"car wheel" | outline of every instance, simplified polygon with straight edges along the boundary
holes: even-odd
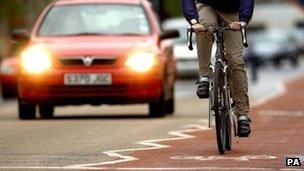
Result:
[[[35,119],[36,111],[36,105],[31,103],[25,102],[21,100],[18,100],[19,117],[19,119],[26,120]]]
[[[175,108],[175,100],[174,96],[175,98],[174,91],[174,85],[171,89],[171,91],[172,97],[170,99],[166,100],[165,108],[165,112],[170,115],[173,114],[174,114]]]
[[[3,99],[8,99],[15,98],[17,96],[17,92],[16,94],[17,90],[15,88],[4,86],[2,84],[1,89],[1,93],[3,94],[1,94]]]
[[[294,67],[298,67],[299,63],[298,56],[294,55],[296,56],[291,57],[290,60],[292,66]]]
[[[274,63],[275,68],[280,68],[281,66],[281,60],[279,59],[277,59],[273,61]]]
[[[165,116],[166,112],[165,107],[166,106],[165,101],[163,95],[162,95],[158,101],[153,102],[149,103],[149,116],[153,118],[154,117],[161,117]]]
[[[45,119],[49,119],[53,117],[54,111],[54,106],[50,105],[44,104],[43,105],[39,105],[39,111],[41,118]]]
[[[168,101],[167,99],[165,106],[166,104],[165,108],[165,111],[166,113],[171,115],[174,114],[175,108],[175,106],[174,97],[170,98]]]

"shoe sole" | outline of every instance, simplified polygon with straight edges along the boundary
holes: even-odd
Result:
[[[197,94],[197,96],[201,99],[205,99],[209,98],[209,95],[201,95]]]
[[[249,134],[244,135],[246,134],[241,135],[243,134],[238,134],[238,137],[242,138],[246,138],[249,137]]]

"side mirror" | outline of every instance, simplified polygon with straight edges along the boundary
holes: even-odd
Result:
[[[163,32],[160,37],[162,41],[163,39],[178,38],[180,36],[178,31],[176,30],[167,30]]]
[[[14,41],[21,42],[25,42],[29,41],[30,38],[28,30],[24,29],[20,29],[13,31],[13,32],[11,36],[11,37]]]

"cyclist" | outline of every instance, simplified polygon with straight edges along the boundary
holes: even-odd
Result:
[[[197,82],[198,86],[197,91],[198,98],[209,98],[209,80],[212,72],[210,59],[211,55],[212,45],[214,41],[213,33],[207,29],[214,27],[223,22],[229,24],[232,29],[240,29],[242,21],[248,23],[252,17],[254,6],[254,0],[182,0],[183,14],[194,30],[197,34],[197,51],[199,63],[199,77]],[[228,31],[224,33],[224,43],[226,51],[226,56],[229,66],[229,82],[236,108],[235,113],[238,119],[238,135],[241,137],[247,137],[251,132],[250,125],[251,121],[249,117],[249,109],[250,109],[248,93],[248,83],[246,70],[244,61],[242,57],[243,49],[242,36],[240,31]]]

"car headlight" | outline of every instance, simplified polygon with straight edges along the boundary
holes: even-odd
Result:
[[[51,53],[47,50],[45,46],[41,45],[33,45],[22,52],[21,57],[21,66],[25,71],[29,73],[38,74],[46,71],[52,67],[51,57]]]
[[[151,70],[156,63],[157,61],[157,56],[155,53],[145,52],[138,52],[129,56],[125,64],[129,68],[138,72],[146,72]]]

